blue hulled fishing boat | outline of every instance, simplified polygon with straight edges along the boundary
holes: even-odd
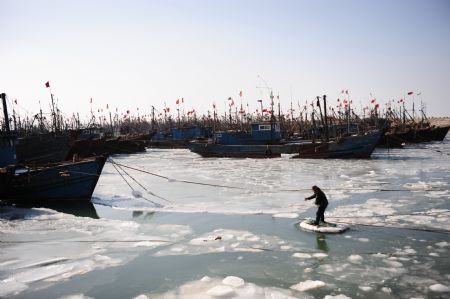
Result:
[[[298,154],[291,158],[365,158],[369,158],[377,145],[384,132],[382,131],[374,131],[359,135],[343,136],[327,142],[306,142],[299,144],[298,150]]]
[[[223,131],[215,132],[212,140],[208,142],[194,142],[189,144],[189,149],[193,152],[205,157],[222,157],[245,158],[267,158],[280,157],[282,153],[286,150],[284,146],[280,145],[281,136],[279,124],[274,122],[251,123],[251,132],[241,131]]]
[[[91,197],[106,161],[106,157],[102,156],[76,161],[67,161],[58,163],[42,165],[27,165],[17,164],[15,143],[16,137],[11,134],[9,127],[8,115],[5,94],[1,94],[4,109],[5,129],[0,136],[0,200],[10,202],[50,201],[55,200],[65,201],[68,200],[90,200]]]

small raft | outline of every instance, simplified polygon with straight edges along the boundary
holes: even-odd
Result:
[[[315,221],[311,219],[306,219],[298,224],[300,228],[310,231],[325,233],[336,233],[334,234],[342,233],[349,229],[350,227],[349,225],[345,224],[323,223],[322,223],[318,226],[313,225],[311,224]]]

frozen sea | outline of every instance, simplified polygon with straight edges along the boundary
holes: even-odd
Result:
[[[443,142],[414,145],[401,149],[377,149],[370,160],[299,160],[284,156],[274,159],[230,159],[202,158],[186,150],[150,149],[141,154],[112,157],[113,161],[128,168],[106,164],[91,203],[77,206],[17,207],[0,206],[0,298],[246,298],[450,298],[450,138]],[[337,235],[312,233],[298,229],[298,222],[315,215],[314,203],[303,199],[311,194],[310,187],[316,183],[328,196],[330,204],[325,214],[327,221],[351,224],[350,231]]]

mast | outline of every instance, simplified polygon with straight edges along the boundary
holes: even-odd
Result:
[[[327,108],[326,99],[326,95],[323,95],[324,106],[324,110],[325,126],[325,134],[326,142],[330,141],[329,140],[328,124],[327,115]]]
[[[5,93],[1,93],[0,96],[2,100],[4,115],[5,128],[6,130],[7,135],[11,134],[10,133],[9,117],[8,114],[6,102],[6,95]]]

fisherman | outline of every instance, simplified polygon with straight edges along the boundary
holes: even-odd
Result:
[[[313,225],[318,226],[321,220],[325,225],[324,214],[325,210],[328,205],[328,201],[326,196],[322,190],[318,187],[315,185],[311,187],[314,193],[314,194],[310,196],[305,198],[305,201],[308,200],[315,198],[315,205],[319,207],[318,208],[316,215],[316,219]]]

